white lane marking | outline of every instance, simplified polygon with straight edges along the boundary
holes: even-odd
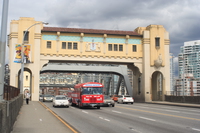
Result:
[[[111,121],[109,119],[105,119],[102,117],[98,117],[101,119],[107,121]]]
[[[39,120],[42,121],[42,119]]]
[[[148,120],[152,121],[156,121],[156,120],[144,117],[139,117],[139,118]]]
[[[135,129],[132,128],[130,129],[138,133],[143,133],[139,131],[138,131]]]
[[[81,112],[88,114],[88,112],[84,111]]]
[[[74,107],[70,107],[70,108],[75,109]]]
[[[192,128],[192,130],[199,131],[200,133],[200,129]]]
[[[105,119],[103,120],[110,121],[109,119]]]
[[[122,112],[112,110],[112,112],[119,113],[120,113]]]

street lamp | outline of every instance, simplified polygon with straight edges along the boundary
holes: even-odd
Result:
[[[0,102],[2,102],[3,101],[4,89],[3,90],[4,86],[4,79],[5,71],[4,73],[5,65],[5,59],[6,43],[7,26],[8,10],[9,0],[4,0],[3,3],[1,22],[1,27],[0,31],[1,29],[0,38]]]
[[[21,46],[21,75],[20,90],[20,94],[24,93],[23,92],[23,85],[24,71],[24,42],[26,34],[30,28],[38,24],[43,24],[48,25],[48,23],[44,22],[38,22],[40,23],[36,23],[27,28],[27,29],[24,34],[23,39]]]

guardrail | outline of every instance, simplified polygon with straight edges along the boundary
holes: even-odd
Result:
[[[167,90],[166,95],[171,96],[200,96],[200,92],[196,91],[188,91],[188,90],[184,92],[182,91],[168,91]]]
[[[9,101],[7,100],[11,100],[13,98],[17,97],[20,93],[20,89],[12,86],[6,85],[4,85],[4,92],[3,99]]]
[[[20,109],[23,104],[23,97],[22,93],[20,96],[20,89],[9,85],[4,84],[3,93],[3,99],[5,99],[1,102],[0,103],[0,133],[9,133],[13,130],[13,126],[19,113]]]
[[[24,95],[20,94],[19,95],[15,97],[8,101],[4,101],[0,102],[0,133],[11,133],[11,132],[13,129],[13,127],[18,115],[19,115],[19,112],[23,104],[23,96]]]
[[[171,102],[184,103],[185,103],[200,104],[200,96],[173,96],[165,95],[165,101]]]

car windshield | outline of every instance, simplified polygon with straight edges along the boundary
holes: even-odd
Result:
[[[66,100],[68,98],[64,97],[56,97],[56,100]]]
[[[53,97],[53,95],[44,95],[44,97]]]
[[[102,89],[104,88],[100,87],[85,87],[87,88],[82,88],[82,94],[102,94]]]

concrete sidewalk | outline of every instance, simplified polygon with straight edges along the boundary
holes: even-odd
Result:
[[[52,113],[50,109],[44,107],[42,103],[35,101],[30,101],[28,105],[27,105],[24,100],[23,106],[22,106],[16,121],[14,125],[13,130],[11,133],[77,133],[73,128],[66,123],[63,123],[62,119],[58,119],[60,118],[53,114]]]

